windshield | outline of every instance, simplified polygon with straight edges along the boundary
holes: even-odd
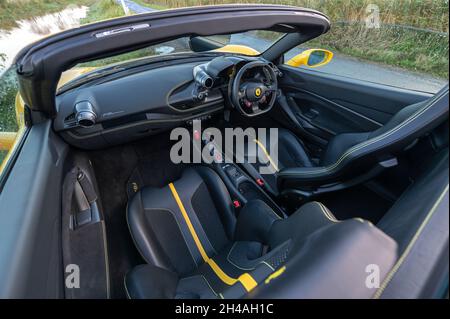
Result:
[[[194,54],[200,52],[232,53],[237,54],[255,56],[264,52],[284,34],[280,32],[259,30],[254,30],[245,32],[233,34],[191,38],[189,37],[184,37],[154,45],[130,52],[79,64],[62,73],[59,83],[59,87],[74,80],[94,71],[98,71],[108,66],[133,60],[152,57],[157,59],[159,57],[163,58],[183,54]]]

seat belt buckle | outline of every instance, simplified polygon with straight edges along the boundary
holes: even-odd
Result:
[[[241,207],[241,202],[240,204],[239,200],[233,200],[233,205],[235,209],[237,209]]]
[[[256,182],[260,187],[264,187],[265,185],[264,179],[263,181],[261,178],[257,178],[256,181]]]

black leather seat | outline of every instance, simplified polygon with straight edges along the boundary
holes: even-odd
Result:
[[[245,153],[243,156],[244,161],[241,164],[252,177],[256,179],[261,178],[265,183],[265,189],[274,195],[278,194],[277,178],[278,173],[288,168],[299,167],[313,167],[317,165],[310,158],[301,140],[296,137],[293,133],[286,129],[280,128],[278,131],[278,138],[273,141],[274,145],[270,145],[270,130],[267,130],[267,134],[265,139],[258,139],[251,137],[246,140],[247,144],[244,149]],[[274,156],[272,147],[276,147],[278,151],[277,161]],[[273,172],[261,173],[260,169],[264,167]],[[249,145],[251,143],[254,145]]]
[[[200,166],[186,169],[180,179],[162,188],[145,188],[138,192],[128,205],[127,217],[131,234],[139,251],[147,264],[135,267],[126,275],[125,284],[129,298],[226,298],[259,297],[267,295],[268,291],[281,298],[369,298],[376,292],[366,287],[365,282],[367,275],[365,268],[368,264],[379,264],[381,279],[385,277],[396,260],[397,243],[371,224],[360,219],[354,219],[338,222],[328,209],[318,202],[307,203],[288,218],[283,219],[263,202],[258,200],[248,202],[239,212],[235,210],[228,192],[222,181],[214,171],[206,167]],[[273,283],[284,287],[271,290]]]
[[[436,127],[448,118],[448,85],[430,100],[405,107],[395,115],[383,126],[373,132],[349,133],[338,134],[330,140],[321,158],[315,161],[310,159],[301,141],[291,132],[283,129],[279,129],[278,156],[278,164],[274,166],[275,160],[269,159],[271,153],[268,135],[265,142],[250,139],[248,143],[256,143],[256,147],[260,149],[259,157],[263,165],[270,165],[274,168],[272,173],[261,174],[259,169],[262,165],[249,158],[244,165],[249,173],[255,178],[261,178],[266,181],[269,191],[276,196],[284,188],[308,189],[338,182],[346,182],[366,173],[380,163],[384,163],[388,160],[394,158],[396,153],[401,151],[422,136]],[[246,149],[252,149],[248,145]]]

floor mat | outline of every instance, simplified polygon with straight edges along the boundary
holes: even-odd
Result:
[[[104,150],[94,151],[89,154],[92,161],[99,186],[101,198],[105,215],[105,222],[108,241],[110,269],[111,293],[111,298],[126,298],[123,282],[125,274],[136,265],[145,263],[136,249],[130,234],[126,220],[126,206],[130,196],[134,194],[133,183],[136,183],[136,191],[145,186],[161,187],[176,179],[181,172],[182,165],[173,164],[170,160],[170,150],[171,142],[168,134],[155,136],[148,139],[123,146],[118,146]],[[133,192],[128,195],[130,186]]]

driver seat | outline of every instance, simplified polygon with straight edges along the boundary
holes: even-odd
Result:
[[[278,129],[278,142],[272,146],[278,147],[278,163],[270,157],[270,137],[269,132],[265,140],[248,139],[246,149],[246,159],[243,165],[252,177],[264,181],[266,189],[276,197],[283,189],[292,189],[314,191],[325,185],[347,182],[347,185],[351,185],[352,181],[363,181],[364,175],[375,174],[384,168],[396,164],[395,154],[409,146],[418,138],[429,132],[443,122],[448,116],[448,85],[431,99],[405,107],[396,114],[383,126],[373,132],[344,133],[334,136],[329,142],[320,159],[314,160],[310,158],[304,145],[294,134],[285,129]],[[272,173],[260,173],[261,166],[272,166]],[[285,97],[281,96],[278,101],[281,105],[287,102]],[[257,153],[251,154],[249,150],[257,149]],[[253,142],[257,145],[249,145]]]

